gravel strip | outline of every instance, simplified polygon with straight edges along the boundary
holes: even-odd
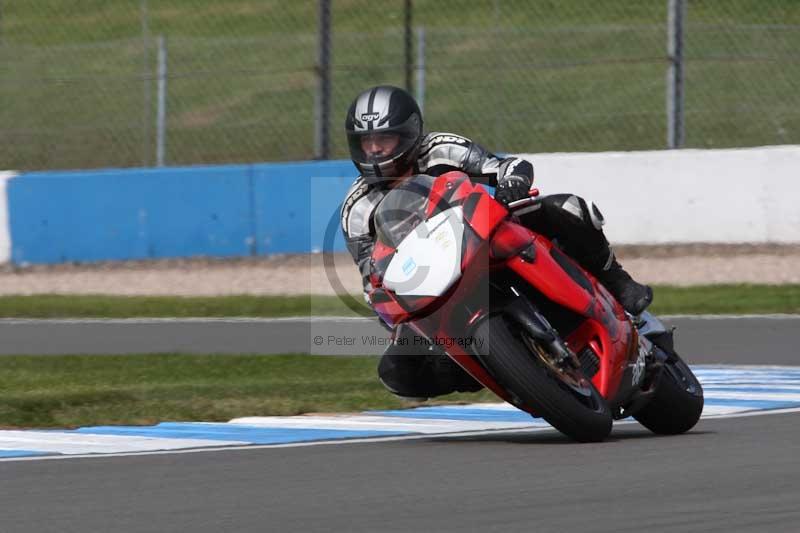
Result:
[[[96,294],[206,296],[243,294],[270,295],[335,294],[331,280],[338,280],[346,290],[355,293],[360,292],[360,279],[349,254],[334,254],[334,268],[325,270],[321,254],[239,259],[195,259],[96,263],[88,265],[63,264],[50,266],[4,267],[0,274],[0,295],[61,294]],[[800,246],[754,245],[679,245],[675,246],[651,246],[619,247],[616,252],[626,269],[641,282],[684,286],[729,283],[764,283],[773,284],[800,283]]]

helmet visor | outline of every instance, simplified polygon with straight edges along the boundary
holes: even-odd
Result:
[[[360,163],[371,164],[378,164],[389,161],[410,150],[415,144],[417,140],[417,134],[412,134],[398,129],[393,131],[374,131],[352,132],[348,135],[351,156]]]
[[[380,164],[394,159],[403,154],[410,152],[420,140],[422,133],[422,126],[418,114],[412,114],[404,123],[391,127],[381,127],[373,129],[348,129],[347,133],[350,151],[352,159],[362,164]]]

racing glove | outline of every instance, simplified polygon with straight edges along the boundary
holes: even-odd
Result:
[[[498,172],[498,182],[495,194],[495,199],[507,206],[509,203],[522,199],[527,198],[533,181],[533,167],[528,161],[517,158],[510,158],[502,163]]]

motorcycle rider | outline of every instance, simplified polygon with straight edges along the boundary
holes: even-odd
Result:
[[[416,174],[436,176],[455,169],[466,173],[475,182],[496,187],[495,198],[505,205],[528,196],[533,182],[533,167],[529,161],[516,157],[499,158],[465,137],[450,133],[423,133],[423,120],[417,103],[407,91],[393,86],[376,86],[364,91],[355,98],[347,113],[345,126],[351,157],[360,174],[347,193],[341,212],[341,223],[347,246],[362,275],[366,299],[369,287],[370,259],[375,239],[372,217],[378,204],[389,189],[404,178]],[[540,208],[521,217],[520,222],[556,242],[564,251],[599,279],[629,313],[637,316],[652,302],[651,288],[635,282],[618,262],[602,230],[604,218],[596,206],[573,194],[556,194],[543,197]],[[409,328],[402,328],[382,356],[378,369],[380,380],[392,392],[401,397],[426,398],[456,391],[475,391],[483,387],[437,347],[424,347],[410,338]]]

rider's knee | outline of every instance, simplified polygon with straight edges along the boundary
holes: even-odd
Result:
[[[592,202],[588,202],[583,198],[574,194],[565,193],[567,194],[560,194],[550,195],[543,198],[543,202],[547,211],[567,223],[591,224],[595,229],[599,231],[605,223],[605,219],[602,213],[596,205]]]
[[[418,399],[439,396],[455,392],[476,392],[484,387],[447,356],[443,354],[434,354],[416,355],[395,353],[387,350],[378,365],[378,375],[381,382],[388,391],[402,398]]]
[[[405,369],[390,365],[379,365],[378,376],[381,383],[391,393],[403,399],[421,401],[431,397],[441,395],[440,387],[426,379],[420,379],[422,376],[415,375]]]
[[[421,356],[417,355],[385,353],[380,359],[377,371],[380,381],[389,392],[402,397],[428,397],[431,395],[422,393],[419,383],[422,372],[423,361]]]

